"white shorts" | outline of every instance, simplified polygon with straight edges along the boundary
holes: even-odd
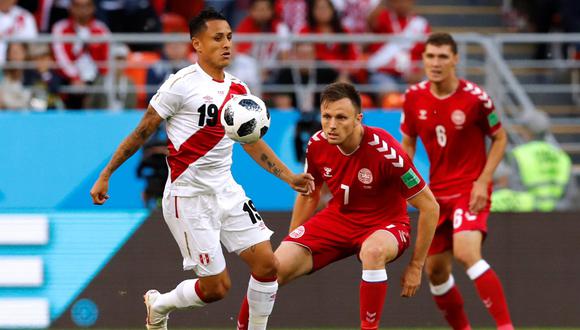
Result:
[[[224,245],[229,252],[240,253],[246,249],[258,243],[269,240],[273,232],[265,225],[250,199],[245,194],[241,186],[235,184],[222,193],[209,195],[199,195],[190,197],[172,196],[170,192],[165,193],[162,204],[165,221],[179,246],[183,259],[183,270],[194,270],[197,275],[201,277],[219,274],[225,269],[226,265],[220,242]]]

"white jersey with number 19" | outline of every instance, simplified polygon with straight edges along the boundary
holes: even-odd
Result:
[[[170,76],[159,89],[155,96],[151,99],[150,104],[167,123],[167,128],[169,155],[167,159],[169,167],[169,176],[166,187],[172,196],[193,196],[201,194],[214,194],[223,191],[225,187],[235,182],[231,174],[232,152],[234,141],[227,137],[219,119],[219,115],[224,105],[233,95],[250,93],[248,87],[240,80],[227,73],[223,81],[216,80],[202,70],[198,63],[185,68]]]

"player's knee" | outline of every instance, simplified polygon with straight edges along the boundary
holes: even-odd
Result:
[[[425,270],[429,279],[430,283],[437,285],[446,282],[448,279],[450,274],[450,270],[446,267],[442,267],[438,265],[435,265],[427,264],[425,268]]]
[[[454,249],[454,258],[466,269],[481,259],[481,256],[477,253],[472,251],[466,250]]]
[[[261,258],[261,262],[257,264],[251,269],[253,275],[263,278],[267,278],[276,276],[278,268],[279,263],[276,257],[272,254],[266,257]]]
[[[374,245],[372,246],[364,246],[360,253],[360,257],[363,262],[364,263],[368,262],[373,263],[385,263],[388,255],[388,250],[386,247],[379,245]]]

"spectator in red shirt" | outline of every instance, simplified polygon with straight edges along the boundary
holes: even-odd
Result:
[[[352,33],[364,33],[369,32],[368,19],[369,14],[376,8],[380,1],[381,0],[332,0],[332,2],[339,13],[341,18],[342,25]]]
[[[290,29],[294,33],[298,33],[306,24],[307,2],[306,0],[276,0],[275,4],[275,8],[276,16],[280,18]]]
[[[301,33],[305,34],[310,33],[322,33],[326,34],[330,33],[339,34],[348,32],[342,25],[336,9],[330,0],[314,0],[308,2],[307,26],[302,29]],[[355,61],[358,57],[358,52],[355,46],[350,43],[337,43],[328,42],[324,43],[315,43],[316,59],[322,61],[331,67],[340,72],[340,80],[344,80],[352,70],[349,70],[348,65],[345,61]]]
[[[108,44],[104,43],[88,43],[93,36],[105,35],[110,33],[108,27],[103,23],[94,18],[95,8],[94,4],[92,0],[71,0],[70,17],[56,23],[53,28],[52,34],[57,37],[62,36],[73,35],[77,36],[80,40],[73,42],[59,42],[57,41],[53,43],[53,50],[59,69],[59,74],[64,78],[66,83],[76,87],[81,91],[87,85],[91,84],[95,81],[99,74],[106,74],[107,70],[105,66],[108,54]],[[79,109],[83,107],[84,95],[76,93],[67,97],[65,102],[68,108],[73,109]]]
[[[276,33],[279,37],[280,42],[270,43],[263,43],[241,42],[236,44],[236,55],[231,70],[233,74],[243,81],[245,81],[254,92],[259,94],[259,88],[262,82],[266,80],[271,76],[272,70],[267,68],[272,65],[276,59],[287,59],[290,48],[290,43],[283,40],[290,34],[289,27],[275,17],[274,7],[272,0],[253,0],[248,14],[239,25],[236,30],[237,35],[249,33]]]
[[[275,17],[274,12],[273,4],[271,0],[253,0],[250,9],[249,13],[240,23],[236,30],[236,34],[253,33],[277,33],[282,37],[290,35],[288,26]],[[290,47],[288,43],[283,41],[275,43],[261,43],[241,42],[237,44],[236,50],[237,54],[246,54],[260,60],[269,60],[275,57],[279,54],[285,57]]]
[[[425,43],[412,40],[394,40],[383,44],[375,44],[370,47],[370,56],[367,63],[370,74],[370,82],[381,86],[384,91],[397,91],[399,84],[419,82],[423,76],[419,66],[413,63],[420,62]],[[410,38],[426,38],[431,30],[429,23],[424,17],[413,14],[414,0],[384,0],[369,16],[369,25],[374,32],[402,36]]]

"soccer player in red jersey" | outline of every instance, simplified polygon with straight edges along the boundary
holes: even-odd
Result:
[[[456,43],[448,33],[434,33],[427,39],[423,62],[428,80],[410,87],[405,96],[404,113],[401,123],[403,135],[402,146],[411,158],[415,155],[417,136],[421,139],[427,151],[430,162],[430,186],[441,207],[441,215],[425,267],[430,281],[430,287],[436,303],[453,329],[471,329],[463,308],[463,300],[456,286],[451,271],[453,257],[465,268],[469,277],[473,281],[484,304],[500,329],[505,330],[513,328],[502,286],[496,274],[482,257],[481,248],[486,234],[492,186],[492,175],[503,156],[507,141],[507,137],[495,111],[493,103],[485,91],[473,83],[457,78],[455,70],[458,60]],[[486,154],[486,136],[491,138],[491,146]]]
[[[410,228],[407,207],[407,201],[419,210],[419,223],[416,243],[410,263],[406,268],[402,280],[402,297],[412,297],[420,285],[421,273],[434,232],[439,214],[439,207],[433,195],[398,142],[383,129],[362,125],[361,101],[358,93],[352,85],[345,83],[335,83],[326,87],[321,96],[321,121],[323,130],[316,133],[310,138],[306,159],[306,172],[314,176],[315,188],[311,195],[298,195],[295,203],[289,233],[275,253],[279,263],[277,276],[279,285],[283,285],[299,277],[321,269],[331,263],[356,254],[362,263],[362,279],[360,283],[360,311],[361,329],[378,329],[387,289],[387,273],[384,266],[399,257],[410,244]],[[333,195],[327,207],[314,215],[320,198],[320,189],[324,181]],[[247,317],[247,304],[243,303],[238,322],[238,329],[245,329]]]

